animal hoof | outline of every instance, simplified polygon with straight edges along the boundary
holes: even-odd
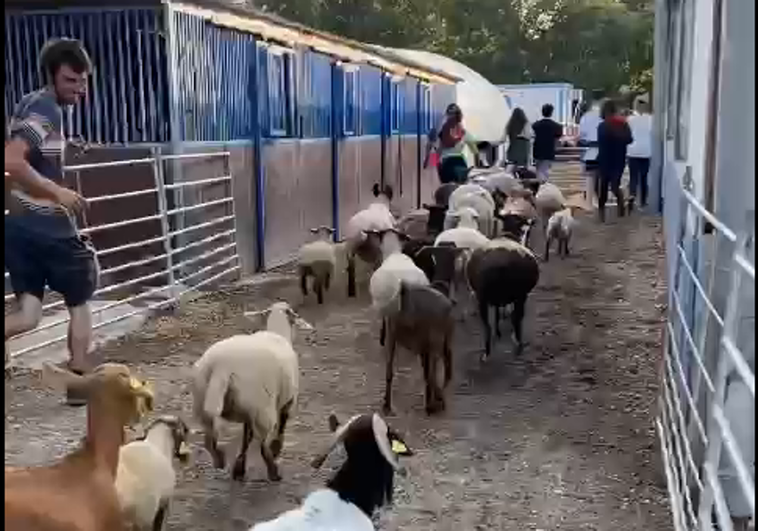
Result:
[[[270,481],[275,482],[279,482],[282,480],[282,476],[280,474],[278,470],[270,470],[268,473],[268,477]]]
[[[219,453],[213,457],[213,463],[215,468],[218,469],[224,469],[225,467],[225,458],[223,454]]]
[[[245,477],[246,471],[246,463],[237,461],[239,462],[235,462],[232,473],[232,479],[236,481],[243,481]]]
[[[426,412],[428,416],[431,416],[442,412],[446,410],[445,403],[441,401],[437,401],[426,406]]]
[[[484,363],[488,361],[489,355],[485,353],[484,353],[480,355],[480,363]]]
[[[390,416],[394,415],[394,413],[392,407],[389,405],[385,404],[382,409],[384,415],[386,416]]]
[[[280,456],[283,446],[282,440],[281,442],[279,439],[272,441],[271,446],[270,446],[272,454],[274,458],[278,458]]]

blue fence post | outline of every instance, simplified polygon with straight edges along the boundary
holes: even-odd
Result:
[[[380,182],[383,187],[386,182],[386,148],[389,126],[387,122],[387,118],[389,114],[389,105],[388,82],[389,78],[386,72],[382,72],[380,79],[381,87],[380,96],[381,94],[381,109],[380,113],[381,117],[381,127],[380,138],[381,136],[380,151],[381,156],[380,165],[381,174],[380,177]]]
[[[422,128],[422,114],[424,110],[422,106],[422,85],[420,81],[417,81],[416,86],[416,134],[417,138],[416,151],[417,158],[416,171],[416,188],[417,192],[416,197],[416,208],[419,209],[422,203],[421,196],[422,188],[421,183],[422,161],[422,138],[421,134]]]
[[[252,97],[253,131],[254,162],[255,199],[256,239],[256,268],[259,272],[265,268],[265,187],[262,146],[262,124],[261,107],[262,89],[267,89],[267,84],[262,83],[260,66],[262,53],[265,54],[265,49],[260,49],[255,39],[253,45],[254,51],[252,69],[253,88],[255,92]]]
[[[341,136],[340,117],[341,117],[340,108],[341,103],[340,98],[341,93],[339,81],[340,72],[340,68],[334,60],[331,63],[331,154],[332,166],[331,170],[332,188],[332,209],[333,227],[335,230],[334,237],[335,241],[339,241],[340,237],[339,216],[339,144]]]

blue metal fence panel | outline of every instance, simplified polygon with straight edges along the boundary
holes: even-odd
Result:
[[[80,136],[92,143],[162,142],[169,138],[166,49],[161,9],[92,9],[49,11],[5,11],[6,38],[5,61],[6,70],[5,91],[5,114],[6,122],[14,106],[24,94],[40,88],[44,81],[37,67],[37,59],[44,42],[53,37],[69,37],[81,40],[91,57],[94,67],[87,96],[80,105],[74,106],[65,120],[65,131],[68,136]]]
[[[253,101],[259,93],[253,69],[256,41],[251,34],[213,25],[200,18],[187,13],[173,12],[176,31],[176,48],[177,104],[180,140],[189,141],[226,141],[252,138],[255,118]],[[262,117],[268,113],[261,112]]]
[[[329,56],[306,49],[299,57],[302,62],[301,77],[298,81],[301,88],[299,92],[298,111],[301,118],[301,129],[300,133],[303,138],[330,138],[332,129],[332,60]]]
[[[407,77],[403,81],[400,88],[401,89],[402,109],[400,133],[404,135],[409,135],[418,133],[418,116],[419,110],[417,101],[419,81],[415,78],[411,77]]]
[[[383,72],[378,68],[368,65],[361,65],[359,70],[360,74],[359,81],[361,96],[360,107],[361,105],[361,135],[381,135],[383,131],[382,126],[382,94]]]

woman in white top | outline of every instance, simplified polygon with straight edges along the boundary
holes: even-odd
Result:
[[[628,160],[630,173],[629,190],[629,209],[633,208],[638,189],[640,190],[640,202],[643,207],[647,206],[648,190],[648,176],[652,146],[652,117],[649,111],[649,105],[646,99],[639,99],[637,107],[637,113],[629,117],[628,121],[633,137],[633,142],[628,148]]]

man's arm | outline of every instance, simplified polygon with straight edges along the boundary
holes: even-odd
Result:
[[[84,199],[75,192],[59,185],[41,175],[27,162],[26,157],[30,147],[26,140],[20,136],[12,139],[5,145],[5,180],[6,188],[15,186],[22,189],[31,195],[52,201],[75,211],[81,210],[85,205]]]

